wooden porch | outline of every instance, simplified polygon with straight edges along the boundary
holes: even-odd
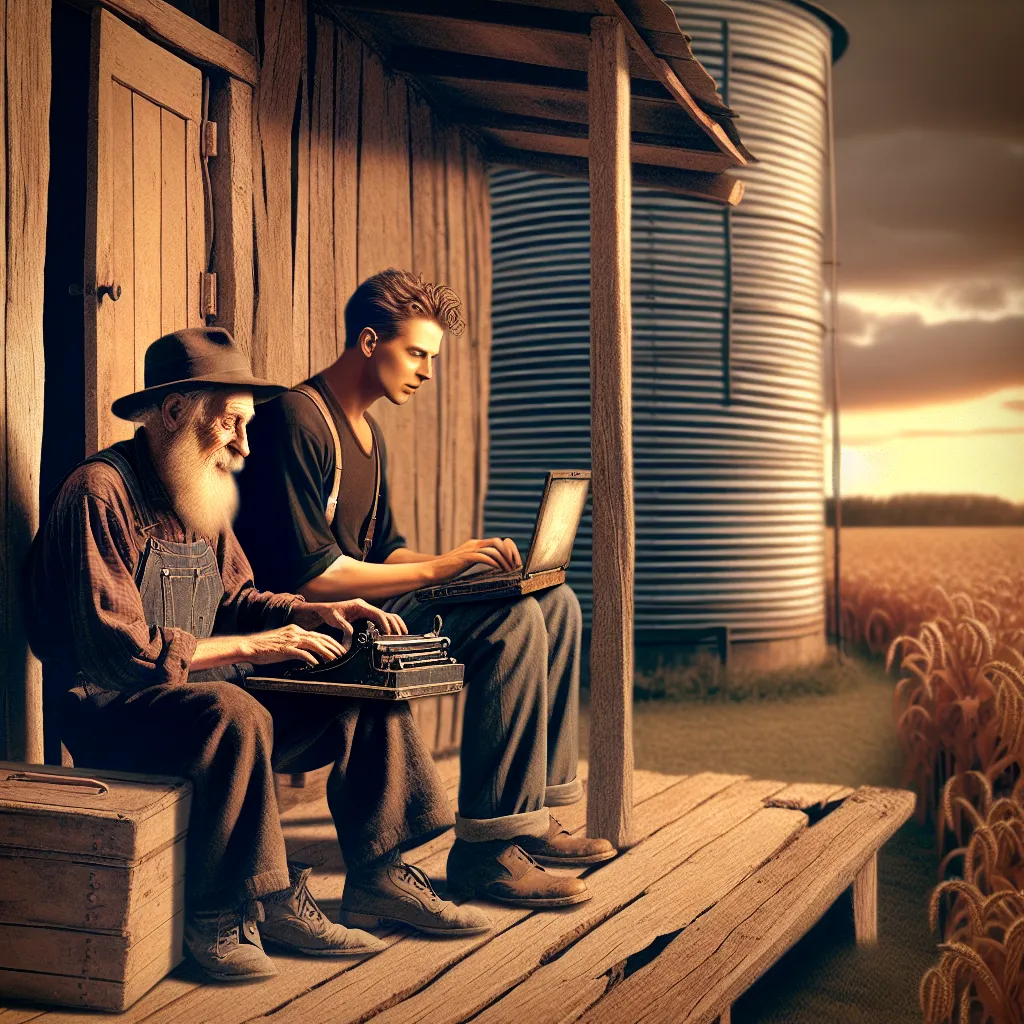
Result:
[[[677,776],[637,770],[634,777],[634,845],[612,861],[588,872],[593,899],[569,910],[540,913],[488,905],[495,927],[489,935],[454,941],[417,937],[401,929],[388,934],[386,951],[364,961],[276,957],[281,975],[268,981],[240,986],[204,984],[193,969],[183,964],[117,1020],[135,1024],[207,1024],[347,1022],[501,1022],[695,1022],[728,1021],[731,1004],[851,888],[857,941],[875,940],[877,851],[911,814],[915,797],[906,791],[784,783],[716,773]],[[329,916],[336,917],[345,873],[318,774],[309,781],[322,792],[286,808],[282,815],[290,856],[315,866],[312,890]],[[96,1013],[47,1012],[24,1006],[0,1009],[0,1024],[96,1022]],[[434,879],[443,879],[451,831],[408,856]],[[458,760],[452,757],[438,763],[453,802],[458,784]],[[558,813],[571,831],[585,827],[583,802]]]

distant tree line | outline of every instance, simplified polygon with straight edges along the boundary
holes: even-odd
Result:
[[[996,497],[977,495],[950,495],[905,494],[882,498],[854,497],[842,498],[842,526],[1024,526],[1024,506]],[[830,497],[825,502],[826,522],[828,526],[834,525],[834,500]]]

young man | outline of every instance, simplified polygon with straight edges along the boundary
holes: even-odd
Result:
[[[289,592],[259,592],[231,526],[238,500],[234,475],[249,454],[247,434],[256,401],[265,401],[286,389],[253,378],[246,359],[225,330],[184,330],[155,341],[146,352],[145,389],[114,402],[114,414],[144,424],[130,441],[119,442],[82,463],[66,478],[33,545],[25,575],[30,645],[46,666],[47,679],[64,681],[63,739],[79,765],[184,776],[194,784],[186,864],[186,945],[194,960],[215,980],[263,977],[276,973],[260,942],[314,955],[363,955],[384,948],[371,934],[332,923],[319,911],[306,886],[310,870],[287,862],[273,783],[273,771],[299,772],[334,763],[327,792],[357,909],[382,913],[435,933],[472,934],[488,928],[482,912],[440,901],[419,869],[403,865],[397,851],[449,828],[452,818],[446,794],[406,706],[273,693],[256,698],[237,684],[244,665],[332,659],[347,650],[354,619],[369,618],[385,632],[405,632],[402,619],[358,600],[316,603]],[[340,631],[341,638],[313,630],[325,625]]]
[[[381,396],[400,406],[431,380],[445,332],[462,330],[460,301],[448,287],[427,284],[409,272],[390,269],[364,281],[345,306],[346,346],[340,358],[308,382],[324,405],[295,390],[268,405],[257,424],[256,453],[241,478],[243,499],[238,531],[261,586],[298,591],[311,600],[340,600],[358,593],[403,616],[412,632],[428,632],[435,613],[440,611],[456,657],[466,665],[466,697],[456,838],[448,860],[448,890],[460,896],[476,895],[529,907],[569,905],[590,898],[583,880],[545,872],[534,859],[561,865],[592,864],[615,855],[607,841],[571,837],[550,814],[547,808],[580,800],[583,790],[576,776],[581,617],[575,594],[565,585],[522,599],[422,605],[411,593],[424,585],[445,581],[478,564],[508,570],[520,564],[519,552],[509,538],[471,539],[439,557],[409,550],[390,511],[383,437],[367,410]],[[340,440],[342,468],[336,514],[329,525],[327,508],[336,469],[334,434],[323,413],[328,413]]]

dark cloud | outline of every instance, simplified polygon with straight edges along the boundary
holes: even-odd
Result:
[[[901,431],[883,435],[868,435],[843,438],[843,444],[854,446],[870,446],[894,440],[949,438],[1013,435],[1024,435],[1024,426],[1020,427],[990,427],[964,430],[946,429],[924,429]]]
[[[846,0],[827,0],[826,4],[850,30],[850,48],[834,69],[841,282],[844,287],[892,291],[908,288],[954,287],[969,281],[992,281],[993,287],[1009,290],[1024,286],[1024,64],[1024,2],[1016,0]]]
[[[1018,0],[877,0],[828,0],[825,5],[845,23],[850,32],[850,48],[834,69],[836,133],[839,138],[907,129],[931,129],[941,132],[1012,136],[1024,136],[1024,63],[1021,59],[1021,43],[1024,38],[1024,5]]]
[[[1003,407],[1011,411],[1024,413],[1024,400],[1020,399],[1010,399],[1003,402]]]
[[[840,345],[840,385],[841,408],[847,410],[886,407],[909,407],[974,397],[1024,383],[1024,317],[1018,316],[992,321],[962,320],[929,325],[917,317],[889,317],[877,321],[871,346]],[[826,345],[826,382],[831,378]]]
[[[984,287],[1003,292],[1024,286],[1024,142],[1017,148],[1006,140],[918,131],[899,134],[862,136],[838,144],[840,281],[843,287],[897,291],[902,287],[940,287],[956,290]]]

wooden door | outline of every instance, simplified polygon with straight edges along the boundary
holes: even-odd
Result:
[[[85,271],[86,451],[88,455],[132,434],[133,426],[110,414],[112,400],[142,388],[145,347],[162,334],[188,326],[202,326],[200,280],[205,267],[205,217],[199,146],[202,102],[202,72],[139,35],[101,7],[93,15]],[[108,289],[121,290],[116,302]]]

